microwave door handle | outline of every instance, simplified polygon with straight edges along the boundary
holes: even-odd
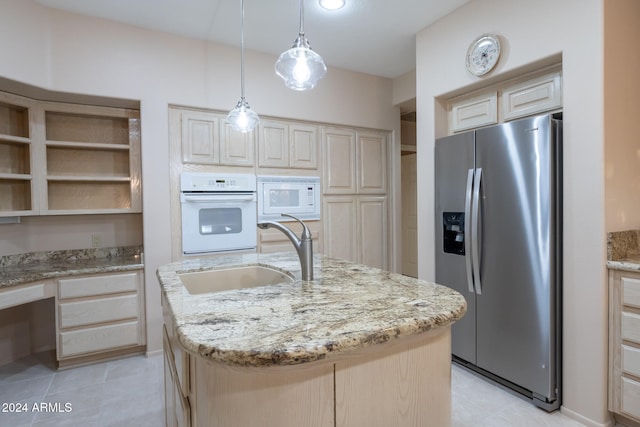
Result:
[[[187,202],[206,203],[225,203],[239,201],[256,201],[256,194],[244,195],[223,195],[225,196],[218,195],[214,196],[208,195],[198,195],[182,194],[183,198],[183,201]]]

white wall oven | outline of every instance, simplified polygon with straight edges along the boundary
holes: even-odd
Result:
[[[182,248],[184,254],[192,254],[213,253],[246,250],[255,250],[257,245],[256,184],[256,176],[249,174],[220,174],[185,172],[181,174]]]
[[[310,176],[272,176],[264,175],[257,177],[258,189],[258,221],[270,220],[279,221],[283,220],[281,213],[289,214],[305,220],[320,220],[320,177]]]

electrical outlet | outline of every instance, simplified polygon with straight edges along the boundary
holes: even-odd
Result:
[[[91,236],[91,240],[92,248],[97,248],[101,247],[102,243],[102,239],[100,234],[92,234]]]

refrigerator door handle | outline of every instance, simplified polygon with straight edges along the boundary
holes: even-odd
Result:
[[[468,287],[469,292],[475,292],[473,281],[472,256],[472,249],[471,238],[472,234],[471,229],[471,207],[472,191],[474,179],[474,170],[469,168],[467,179],[465,201],[465,218],[464,225],[465,247],[465,258]]]
[[[472,235],[472,250],[473,272],[473,281],[475,285],[475,290],[477,295],[481,295],[482,285],[481,287],[480,268],[480,250],[479,233],[480,189],[482,178],[482,169],[478,167],[475,171],[475,175],[473,181],[474,189],[473,187],[472,214],[472,223],[471,227]]]

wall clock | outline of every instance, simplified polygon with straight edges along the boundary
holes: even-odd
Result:
[[[472,42],[467,50],[466,61],[466,66],[469,72],[476,76],[481,76],[486,74],[494,68],[498,61],[500,56],[500,43],[497,36],[489,34],[483,34]]]

